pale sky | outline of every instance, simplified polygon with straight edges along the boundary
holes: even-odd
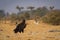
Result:
[[[7,12],[11,12],[9,13],[13,12],[16,12],[17,14],[18,10],[16,8],[17,5],[25,7],[26,10],[26,7],[31,6],[33,6],[37,8],[38,7],[45,6],[49,7],[50,6],[55,6],[56,9],[60,9],[60,0],[0,0],[0,11],[2,9],[6,11]]]

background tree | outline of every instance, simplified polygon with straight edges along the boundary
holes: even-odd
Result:
[[[31,11],[36,7],[30,6],[26,8],[28,9],[32,10]]]
[[[16,22],[17,20],[17,14],[15,13],[11,13],[10,18],[11,22]]]
[[[35,7],[31,6],[30,6],[26,8],[29,9],[30,9],[30,19],[32,19],[33,15],[32,16],[32,12]]]
[[[18,7],[15,8],[19,10],[19,13],[18,11],[16,18],[17,16],[17,20],[18,20],[22,19],[20,18],[21,10],[25,8],[23,7],[16,6]]]
[[[5,19],[5,23],[6,25],[6,21],[10,20],[10,14],[8,12],[5,14],[4,21]]]
[[[1,20],[4,16],[5,18],[5,14],[4,10],[0,10],[0,18]]]
[[[15,6],[17,7],[15,8],[19,10],[20,13],[22,8],[23,9],[25,8],[23,7]]]
[[[50,10],[53,10],[54,8],[54,6],[50,6]]]
[[[3,22],[4,16],[5,18],[5,14],[4,10],[0,10],[0,22]]]
[[[47,14],[48,10],[45,6],[41,7],[38,7],[35,12],[34,14],[37,16],[40,16],[41,17]]]

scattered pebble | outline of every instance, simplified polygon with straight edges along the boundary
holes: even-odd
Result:
[[[32,39],[27,39],[30,40]]]
[[[1,28],[0,31],[3,31]]]
[[[11,36],[5,36],[9,38]]]
[[[51,30],[48,32],[60,32],[60,30]]]

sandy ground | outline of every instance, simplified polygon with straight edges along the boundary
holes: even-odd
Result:
[[[55,31],[57,32],[48,32],[51,30],[60,30],[60,26],[56,26],[50,25],[43,23],[40,22],[39,24],[34,23],[34,20],[30,20],[25,23],[27,23],[27,27],[25,28],[24,33],[19,33],[19,31],[16,35],[13,31],[15,29],[16,25],[14,24],[9,23],[9,22],[5,24],[4,23],[0,23],[0,40],[60,40],[60,32]]]

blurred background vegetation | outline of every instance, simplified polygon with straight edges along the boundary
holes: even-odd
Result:
[[[25,18],[23,19],[30,20],[35,20],[35,22],[38,18],[39,21],[42,20],[42,22],[55,25],[59,25],[60,23],[60,10],[58,9],[54,9],[54,6],[50,6],[49,8],[45,7],[47,6],[39,7],[35,9],[35,7],[31,6],[27,7],[27,10],[23,11],[24,7],[22,7],[16,6],[16,9],[20,12],[16,13],[12,13],[10,14],[9,12],[5,13],[4,10],[0,10],[0,22],[1,22],[5,21],[6,24],[6,21],[16,22],[18,22],[22,19]]]

